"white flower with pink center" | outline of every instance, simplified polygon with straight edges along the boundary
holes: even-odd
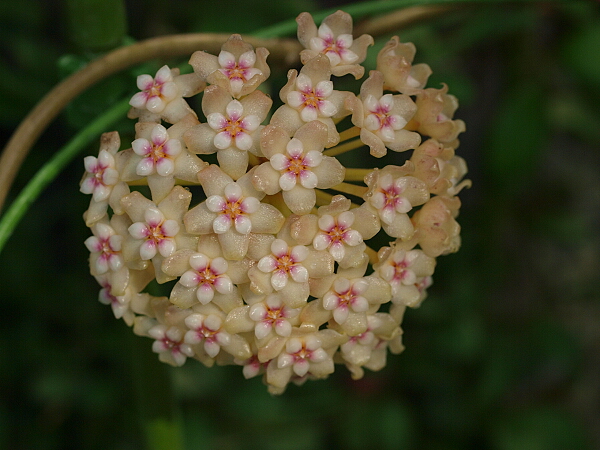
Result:
[[[233,283],[226,273],[228,269],[228,263],[224,258],[220,257],[212,259],[201,253],[195,253],[189,257],[189,264],[192,269],[185,272],[180,278],[179,283],[188,288],[196,288],[196,296],[199,302],[204,305],[210,302],[214,297],[216,291],[222,294],[227,294],[233,292]]]
[[[162,112],[167,104],[176,97],[178,93],[178,89],[172,77],[171,69],[166,65],[159,69],[154,78],[146,74],[138,76],[137,81],[137,87],[142,91],[135,94],[128,103],[132,106],[139,109],[145,108],[152,113],[158,113]]]
[[[252,222],[249,215],[258,211],[260,207],[260,202],[257,198],[249,196],[243,197],[242,188],[235,182],[230,182],[225,186],[224,193],[224,197],[217,195],[213,195],[207,198],[206,202],[206,206],[210,211],[218,214],[213,223],[213,229],[216,234],[223,234],[230,230],[232,224],[238,233],[246,235],[250,233],[252,229]]]
[[[323,23],[318,29],[317,37],[311,38],[309,43],[312,50],[322,53],[328,56],[331,62],[332,67],[342,64],[354,64],[359,58],[350,48],[353,42],[353,36],[350,34],[341,34],[336,37],[330,27]]]
[[[293,108],[299,110],[301,118],[304,122],[310,122],[320,117],[331,117],[337,113],[337,108],[334,103],[328,100],[333,92],[333,82],[326,80],[320,81],[313,89],[313,84],[311,78],[304,74],[300,73],[296,80],[296,90],[288,92],[286,100],[288,105]]]
[[[226,107],[227,118],[220,113],[212,113],[207,116],[207,121],[210,127],[217,132],[214,138],[214,145],[219,149],[226,149],[234,146],[240,150],[247,151],[252,147],[253,142],[250,134],[259,127],[261,120],[257,115],[252,115],[244,116],[243,105],[237,100],[232,100]]]
[[[102,277],[98,277],[98,280],[102,288],[99,293],[99,302],[105,305],[110,305],[113,311],[115,318],[119,319],[125,315],[129,308],[130,299],[130,295],[122,295],[116,296],[111,293],[112,287],[108,277],[106,275]]]
[[[286,343],[285,350],[279,356],[277,362],[277,368],[282,369],[288,367],[292,367],[293,371],[297,376],[302,377],[309,373],[311,363],[319,363],[325,361],[329,356],[323,348],[320,339],[312,335],[301,338],[290,338]]]
[[[158,251],[163,257],[167,257],[174,253],[176,246],[174,238],[179,231],[180,227],[177,221],[170,219],[166,221],[162,212],[158,209],[154,207],[149,207],[144,213],[144,218],[145,222],[137,222],[131,225],[128,229],[131,236],[135,239],[145,240],[140,247],[140,256],[142,260],[149,260],[155,257]]]
[[[222,346],[228,346],[231,342],[231,335],[222,329],[223,321],[218,315],[214,314],[205,315],[197,313],[186,317],[185,324],[191,329],[185,334],[184,341],[192,345],[202,344],[206,353],[212,358],[218,355]]]
[[[403,195],[409,185],[409,180],[405,177],[400,177],[395,179],[389,174],[385,174],[378,179],[378,185],[369,200],[372,206],[377,210],[382,221],[387,224],[392,224],[397,213],[408,213],[412,208],[411,202]]]
[[[100,202],[108,199],[113,187],[119,180],[119,174],[116,167],[114,158],[112,154],[105,150],[101,150],[97,158],[93,156],[88,156],[84,158],[84,165],[86,173],[80,187],[80,191],[85,194],[93,194],[93,201]]]
[[[403,250],[395,250],[379,269],[380,276],[392,286],[392,294],[396,294],[402,285],[407,286],[415,285],[417,282],[417,276],[411,267],[413,264],[421,254],[421,252],[414,250],[407,251]]]
[[[336,322],[341,325],[347,320],[350,308],[355,312],[365,312],[369,308],[369,304],[366,298],[361,295],[368,289],[368,284],[364,279],[359,279],[351,281],[342,277],[338,277],[333,284],[333,289],[325,294],[323,298],[323,307],[327,310],[333,311],[333,315]]]
[[[367,317],[367,330],[355,336],[353,336],[339,347],[342,355],[345,360],[353,364],[362,365],[367,363],[371,358],[373,350],[378,346],[381,341],[375,334],[373,330],[377,328],[381,325],[381,320],[372,314]]]
[[[260,259],[257,266],[259,270],[265,273],[271,273],[271,284],[274,290],[279,291],[286,286],[289,276],[296,282],[303,283],[308,281],[308,270],[300,263],[308,257],[308,248],[300,245],[290,248],[284,240],[279,239],[275,239],[271,245],[271,254]]]
[[[396,139],[395,131],[403,129],[407,122],[402,116],[395,114],[389,114],[394,107],[394,99],[392,94],[385,94],[378,101],[373,95],[368,95],[363,102],[365,109],[365,114],[364,127],[375,134],[384,142],[394,142]]]
[[[86,239],[85,244],[88,249],[92,254],[92,263],[94,266],[95,272],[98,276],[109,271],[115,272],[121,269],[124,263],[121,252],[123,237],[115,232],[113,228],[108,225],[101,223],[96,223],[94,227],[92,228],[94,235]]]
[[[277,335],[285,337],[289,336],[292,330],[292,326],[288,319],[298,316],[300,312],[301,308],[290,308],[285,305],[279,296],[275,294],[271,294],[266,298],[264,302],[256,303],[251,306],[249,310],[249,317],[257,323],[255,327],[255,334],[258,339],[266,338],[273,330]]]
[[[313,245],[316,250],[323,250],[327,249],[337,263],[345,257],[345,245],[351,246],[355,246],[363,242],[361,234],[357,231],[350,228],[354,221],[355,217],[353,212],[349,211],[341,212],[336,218],[328,214],[321,216],[318,221],[319,230],[313,241]]]
[[[168,327],[165,325],[160,324],[154,326],[148,330],[149,336],[155,339],[152,348],[154,352],[159,354],[160,360],[178,366],[182,366],[188,357],[194,356],[194,352],[191,346],[183,342],[183,331],[179,328],[174,326]]]
[[[248,51],[240,55],[238,61],[236,61],[235,57],[232,53],[225,51],[220,51],[218,58],[218,62],[221,68],[217,69],[229,79],[232,93],[237,96],[241,91],[243,84],[258,74],[263,74],[260,70],[254,67],[256,60],[256,55],[254,51]]]
[[[357,352],[356,347],[358,346],[370,348],[374,348],[377,344],[378,340],[375,335],[371,330],[371,326],[366,331],[356,336],[352,336],[349,340],[340,346],[341,351],[344,356],[348,355],[352,355]]]
[[[170,139],[167,131],[164,126],[157,124],[151,131],[150,141],[144,138],[138,138],[132,142],[133,151],[138,155],[143,157],[136,167],[136,173],[140,176],[147,176],[156,173],[162,176],[168,176],[173,174],[175,167],[174,160],[181,152],[181,142],[177,139]]]
[[[292,138],[286,146],[286,154],[278,153],[274,154],[270,159],[270,163],[273,168],[281,173],[279,180],[279,185],[283,191],[288,191],[295,187],[298,181],[304,188],[313,189],[318,185],[318,176],[311,170],[321,164],[323,157],[322,151],[312,150],[305,154],[302,141],[296,138]]]

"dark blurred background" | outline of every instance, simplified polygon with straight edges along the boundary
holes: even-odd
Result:
[[[0,255],[0,449],[146,449],[144,421],[150,410],[171,397],[176,417],[183,421],[186,449],[400,449],[439,450],[486,449],[503,450],[600,449],[600,5],[595,1],[489,4],[474,2],[392,33],[417,45],[416,63],[427,62],[433,70],[428,87],[446,82],[461,102],[456,116],[468,124],[457,152],[467,160],[474,187],[461,193],[462,248],[459,253],[439,258],[430,295],[419,309],[407,311],[403,325],[406,350],[400,356],[389,355],[387,368],[354,383],[342,366],[329,379],[291,387],[280,397],[270,397],[259,379],[244,380],[239,366],[206,368],[192,360],[178,370],[160,364],[150,349],[152,341],[138,337],[97,300],[98,286],[89,274],[84,240],[90,235],[81,217],[90,199],[77,191],[83,167],[80,156],[36,201]],[[274,2],[247,0],[235,10],[206,1],[127,0],[123,16],[117,13],[123,2],[103,1],[106,15],[114,14],[113,34],[98,42],[86,41],[84,2],[24,0],[0,3],[0,142],[3,146],[29,109],[62,78],[112,46],[169,33],[221,31],[247,33],[306,12],[338,5],[318,1]],[[134,93],[138,68],[110,78],[77,99],[45,132],[27,159],[16,180],[9,202],[44,162],[86,124],[113,103]],[[132,136],[133,124],[125,118],[117,127],[126,143]],[[163,62],[151,62],[143,68],[152,74]],[[97,140],[84,154],[97,154]],[[165,390],[164,378],[171,378],[172,390]],[[390,36],[377,38],[377,49]],[[375,48],[367,64],[374,65]]]

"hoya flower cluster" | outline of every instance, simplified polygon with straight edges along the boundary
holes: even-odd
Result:
[[[191,357],[205,364],[237,364],[247,379],[262,374],[270,392],[282,393],[289,382],[301,383],[310,378],[325,378],[334,371],[334,364],[344,364],[355,379],[362,378],[364,369],[379,370],[385,365],[387,352],[399,353],[403,350],[401,322],[405,308],[418,306],[425,298],[438,256],[456,251],[460,245],[458,214],[466,163],[454,153],[465,123],[452,119],[458,102],[446,89],[424,88],[431,71],[426,64],[412,64],[416,48],[393,37],[377,56],[377,67],[364,80],[358,94],[335,89],[334,78],[350,74],[357,79],[364,77],[362,63],[373,40],[369,35],[353,38],[351,16],[338,10],[318,27],[307,12],[297,17],[302,67],[290,70],[279,95],[283,104],[270,114],[273,100],[257,88],[270,76],[266,48],[254,48],[237,35],[230,36],[218,56],[196,51],[190,61],[195,73],[184,75],[164,65],[156,74],[138,77],[139,92],[132,97],[130,117],[138,119],[135,140],[123,151],[117,132],[103,134],[98,157],[86,156],[81,191],[92,196],[84,218],[93,235],[84,242],[91,253],[89,269],[100,285],[100,301],[111,305],[116,317],[121,318],[139,335],[149,337],[160,360],[178,367]],[[352,150],[382,158],[388,151],[408,153],[401,163],[378,168],[346,167],[335,157]],[[169,297],[156,297],[144,291],[152,280],[172,287]],[[202,93],[202,120],[184,98]],[[150,196],[142,195],[138,185],[148,185]],[[375,249],[372,242],[384,242],[384,247]]]

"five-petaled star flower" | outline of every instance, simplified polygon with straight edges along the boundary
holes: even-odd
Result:
[[[302,339],[294,337],[289,339],[286,343],[284,351],[279,356],[277,360],[277,367],[280,369],[291,367],[293,371],[297,376],[302,377],[308,373],[312,364],[326,361],[329,357],[327,353],[322,347],[321,341],[315,336],[311,335]]]
[[[368,289],[368,283],[362,279],[358,279],[352,281],[342,277],[338,277],[333,284],[333,289],[323,296],[323,307],[327,310],[332,310],[335,321],[339,324],[343,324],[348,318],[350,308],[355,312],[365,312],[369,308],[369,304],[366,298],[361,295]]]
[[[164,257],[170,256],[175,251],[176,247],[174,236],[178,233],[180,228],[176,220],[166,219],[161,211],[157,208],[148,208],[144,214],[145,222],[136,222],[129,227],[129,231],[132,237],[144,241],[140,247],[140,256],[142,260],[151,260],[158,252]]]
[[[420,144],[421,138],[418,133],[404,129],[417,111],[417,106],[408,95],[400,94],[395,95],[383,93],[383,75],[377,71],[371,71],[368,79],[362,84],[359,97],[349,97],[344,104],[352,113],[352,123],[361,129],[360,135],[362,142],[369,146],[371,154],[377,158],[386,155],[388,149],[399,152],[415,148]]]
[[[249,153],[258,156],[262,156],[259,145],[260,133],[264,127],[260,124],[266,117],[272,105],[272,101],[269,96],[259,91],[255,91],[238,100],[233,99],[227,90],[217,85],[206,88],[202,102],[202,109],[207,119],[207,123],[200,124],[187,131],[184,136],[184,140],[192,153],[207,154],[217,153],[218,164],[224,172],[234,179],[238,179],[247,172],[249,160]]]
[[[261,146],[264,154],[270,161],[264,163],[254,171],[252,180],[253,186],[271,196],[282,190],[284,200],[291,211],[297,214],[306,214],[313,208],[316,202],[315,188],[324,189],[330,188],[343,181],[345,170],[338,160],[332,157],[322,155],[323,147],[327,134],[326,128],[320,121],[313,121],[301,127],[291,139],[281,128],[270,125],[263,130]]]
[[[215,297],[215,291],[222,294],[227,294],[233,291],[233,285],[230,278],[226,273],[228,269],[228,263],[224,258],[218,257],[211,260],[205,255],[201,253],[195,253],[189,257],[189,263],[192,269],[185,272],[180,278],[179,283],[188,288],[196,288],[196,297],[201,304],[207,304]]]
[[[260,201],[255,197],[244,197],[241,187],[235,182],[231,182],[226,185],[224,189],[224,196],[214,195],[207,198],[206,205],[209,211],[218,214],[213,223],[213,231],[217,234],[222,234],[228,231],[233,225],[238,233],[246,235],[252,231],[252,223],[249,215],[258,211],[260,206]]]
[[[262,75],[262,73],[259,69],[254,67],[256,60],[256,55],[254,51],[247,51],[240,55],[238,59],[230,52],[222,50],[218,56],[218,61],[221,68],[218,70],[229,79],[232,91],[234,95],[239,95],[242,89],[243,85],[256,75]]]
[[[290,308],[284,304],[280,297],[276,294],[271,294],[262,302],[256,303],[251,306],[249,310],[249,316],[253,321],[257,322],[255,326],[255,336],[259,339],[265,338],[273,331],[280,336],[286,337],[290,335],[292,330],[292,325],[288,319],[298,316],[301,308]]]
[[[147,176],[156,173],[161,176],[166,176],[171,175],[174,171],[174,160],[181,152],[181,142],[176,139],[169,139],[169,136],[164,126],[157,124],[151,131],[150,140],[143,138],[138,138],[132,142],[133,151],[138,155],[143,157],[136,167],[136,173],[141,176]]]
[[[421,250],[406,250],[400,247],[394,248],[386,247],[380,252],[381,262],[375,265],[374,267],[381,278],[390,284],[392,291],[392,300],[394,303],[403,304],[407,306],[415,306],[421,301],[422,293],[430,280],[424,280],[432,275],[435,265],[435,259],[428,256]]]
[[[357,80],[364,75],[364,68],[360,65],[365,59],[367,55],[367,48],[374,43],[373,38],[369,35],[363,35],[355,40],[352,35],[352,19],[350,15],[342,11],[338,11],[326,17],[318,28],[318,30],[311,15],[307,13],[300,14],[296,20],[298,24],[298,37],[300,42],[306,49],[301,52],[301,59],[304,64],[319,54],[325,54],[329,59],[333,75],[338,76],[352,74]]]
[[[215,314],[204,315],[197,313],[189,315],[185,320],[185,324],[191,329],[185,335],[184,339],[185,343],[193,345],[202,344],[205,352],[212,358],[218,355],[222,346],[228,346],[231,342],[231,335],[222,329],[222,318]]]
[[[252,46],[243,40],[239,34],[233,34],[222,47],[218,57],[199,50],[193,54],[190,60],[196,74],[203,80],[211,84],[215,84],[223,88],[236,98],[241,98],[251,93],[264,81],[270,76],[270,70],[266,60],[269,53],[265,48],[261,47],[254,50]]]
[[[92,254],[91,261],[92,269],[92,273],[96,275],[100,275],[110,271],[115,272],[119,270],[123,267],[124,263],[121,251],[121,247],[123,240],[123,236],[116,234],[115,230],[107,224],[98,222],[92,228],[94,235],[86,239],[85,244],[88,249]]]
[[[136,93],[129,102],[131,106],[140,109],[144,108],[153,113],[158,113],[162,112],[167,104],[177,96],[178,92],[178,87],[174,82],[170,67],[166,65],[159,69],[154,78],[146,74],[138,76],[137,81],[137,85],[141,92]]]
[[[233,146],[241,150],[249,150],[252,145],[252,138],[250,133],[256,130],[260,124],[260,120],[258,116],[254,115],[243,116],[244,109],[242,104],[237,100],[233,100],[226,106],[226,116],[220,113],[212,113],[207,118],[209,126],[217,132],[214,139],[214,145],[219,149],[225,149]]]
[[[377,211],[382,223],[382,226],[388,235],[403,239],[409,239],[414,232],[414,227],[407,213],[415,206],[421,205],[429,199],[429,191],[426,185],[422,180],[409,175],[410,162],[401,167],[395,166],[387,166],[383,169],[372,172],[364,179],[370,189],[364,197],[370,207]]]
[[[261,258],[257,266],[259,270],[265,273],[271,273],[271,284],[274,290],[279,291],[285,287],[290,276],[296,282],[303,283],[308,281],[308,271],[301,263],[308,257],[308,248],[304,246],[295,246],[290,248],[286,242],[280,239],[275,239],[271,245],[271,250],[272,254]]]
[[[156,340],[151,348],[154,352],[159,354],[159,359],[174,366],[182,366],[188,357],[194,356],[194,352],[191,345],[183,342],[183,330],[175,326],[169,327],[160,323],[148,330],[148,335]]]
[[[271,119],[270,124],[282,128],[291,136],[303,125],[312,121],[317,120],[326,125],[328,134],[325,146],[328,148],[339,143],[340,137],[333,119],[346,116],[347,112],[343,102],[353,95],[349,92],[334,90],[331,80],[331,69],[328,56],[318,55],[305,64],[299,74],[293,69],[288,72],[288,82],[280,91],[280,98],[285,104],[276,110]]]
[[[94,223],[106,217],[109,205],[115,214],[122,214],[123,210],[120,204],[120,199],[129,193],[129,186],[121,179],[117,162],[117,155],[120,145],[120,138],[118,132],[102,133],[98,157],[89,156],[84,158],[85,172],[80,183],[80,192],[92,195],[89,208],[85,213],[84,218],[87,226],[91,227]]]
[[[84,164],[86,173],[80,187],[80,191],[85,194],[93,194],[94,201],[98,202],[107,200],[111,192],[112,188],[119,180],[119,174],[116,169],[115,162],[113,155],[106,150],[100,150],[98,157],[88,156],[84,158]]]
[[[337,112],[337,108],[328,98],[333,92],[333,83],[328,80],[319,81],[314,87],[312,81],[307,75],[300,73],[296,80],[296,90],[293,90],[288,93],[286,99],[289,106],[298,110],[303,121],[308,122],[315,120],[319,117],[331,117]]]
[[[318,221],[319,230],[313,241],[314,248],[318,250],[323,250],[327,249],[337,263],[345,257],[345,245],[353,247],[363,242],[362,237],[358,231],[351,229],[354,219],[354,213],[350,211],[346,211],[341,213],[335,218],[328,214],[321,216]]]
[[[256,190],[251,184],[252,172],[248,173],[235,182],[216,165],[211,165],[197,174],[207,196],[207,200],[201,203],[187,212],[184,218],[186,229],[189,233],[202,235],[216,233],[225,258],[229,260],[241,260],[245,257],[250,243],[251,235],[258,233],[265,233],[274,234],[280,229],[284,219],[283,214],[273,206],[259,201],[264,197],[264,193]]]

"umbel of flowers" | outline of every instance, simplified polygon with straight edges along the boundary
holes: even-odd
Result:
[[[209,365],[238,364],[247,379],[261,374],[271,393],[283,393],[288,383],[328,377],[336,364],[344,364],[356,380],[362,377],[365,369],[378,370],[385,366],[387,353],[403,351],[401,322],[406,307],[417,307],[426,296],[438,256],[459,250],[458,193],[465,185],[466,163],[454,153],[465,123],[452,119],[458,104],[445,85],[440,89],[424,87],[431,72],[427,64],[413,64],[415,46],[392,38],[377,56],[377,68],[366,76],[358,94],[336,90],[332,78],[352,74],[357,80],[365,75],[362,63],[373,40],[369,35],[353,38],[351,16],[338,10],[317,27],[309,13],[297,17],[302,67],[288,71],[288,81],[278,93],[283,104],[268,118],[273,100],[257,88],[270,76],[266,48],[255,49],[236,34],[230,37],[216,56],[198,50],[189,60],[195,72],[184,75],[164,65],[154,76],[140,75],[129,116],[138,119],[131,147],[122,151],[117,132],[103,134],[98,157],[86,156],[81,191],[92,196],[84,218],[93,235],[84,242],[91,253],[89,269],[100,285],[100,298],[139,335],[153,339],[152,348],[161,361],[180,367],[190,357]],[[346,167],[335,157],[352,150],[382,158],[388,151],[407,152],[401,163],[378,168]],[[173,286],[169,296],[157,297],[143,291],[152,280]],[[184,98],[200,94],[204,123]],[[192,192],[184,185],[200,185],[203,195],[192,202]],[[130,186],[147,184],[150,199]],[[375,241],[387,245],[375,249]]]

